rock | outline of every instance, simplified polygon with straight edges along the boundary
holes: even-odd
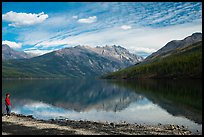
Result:
[[[114,127],[115,127],[115,124],[111,122],[110,125]]]
[[[158,135],[156,134],[162,135],[166,134],[167,135],[190,135],[194,133],[192,133],[186,129],[184,130],[179,130],[176,128],[182,129],[181,126],[177,125],[164,125],[159,127],[157,126],[143,125],[139,124],[137,125],[131,124],[127,124],[130,126],[126,126],[126,124],[121,123],[117,123],[111,122],[105,125],[101,122],[97,122],[83,121],[80,122],[72,120],[68,121],[67,122],[53,119],[49,119],[49,121],[37,121],[34,117],[34,121],[33,119],[32,122],[33,123],[27,122],[31,124],[36,123],[34,125],[36,126],[41,123],[46,123],[46,125],[49,129],[49,124],[51,124],[50,126],[54,124],[58,125],[56,126],[69,126],[73,127],[73,130],[82,129],[82,128],[87,129],[93,130],[94,128],[94,131],[98,131],[98,134],[117,134],[119,135],[124,134],[133,135],[137,134],[142,135],[148,134],[149,135]],[[18,117],[17,114],[13,117],[12,121],[14,119],[18,122],[20,123],[23,122],[26,124],[27,121],[32,120],[27,118],[27,117],[31,117],[32,115],[22,117]],[[199,134],[203,134],[197,130],[197,133],[195,133],[196,135]],[[7,121],[11,119],[3,118],[3,120],[5,120]],[[9,128],[12,133],[13,128]],[[36,132],[33,132],[33,134],[36,134]],[[59,122],[61,124],[56,124]],[[61,132],[59,129],[59,134]],[[58,128],[61,129],[60,127]],[[20,133],[20,128],[19,131]],[[110,132],[105,132],[108,131]]]
[[[33,118],[33,115],[27,115],[29,116],[25,116],[29,118]]]
[[[167,128],[167,129],[172,130],[175,128],[173,125],[169,125]]]

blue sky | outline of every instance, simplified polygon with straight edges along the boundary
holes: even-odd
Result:
[[[2,2],[2,44],[6,43],[16,50],[21,50],[28,53],[41,54],[53,51],[58,49],[80,45],[98,46],[113,45],[119,45],[127,48],[130,52],[145,56],[148,55],[162,47],[171,40],[178,39],[182,39],[190,35],[195,32],[202,32],[202,2]]]

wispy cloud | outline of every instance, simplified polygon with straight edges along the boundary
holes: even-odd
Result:
[[[24,52],[33,54],[33,56],[34,56],[42,55],[53,51],[55,50],[45,50],[33,48],[29,48],[25,50],[24,51]]]
[[[2,44],[6,44],[12,48],[17,49],[22,47],[22,43],[18,43],[10,41],[4,40],[6,41],[2,41]]]
[[[71,18],[78,19],[78,16],[74,15],[76,16],[71,16],[73,17]]]
[[[66,45],[71,43],[72,42],[65,39],[61,40],[58,40],[44,41],[35,45],[35,47],[40,47],[47,48],[56,47],[57,45],[57,47],[61,45]]]
[[[79,19],[78,22],[81,23],[89,23],[87,24],[92,23],[93,23],[97,21],[97,17],[95,16],[91,16],[91,17]]]
[[[122,24],[121,29],[126,30],[133,28],[129,25],[123,25]]]
[[[43,50],[49,47],[56,47],[60,45],[67,45],[71,46],[82,45],[87,45],[95,47],[96,46],[112,45],[114,44],[123,46],[131,51],[136,53],[139,52],[151,53],[154,52],[165,45],[167,43],[172,40],[178,39],[182,39],[190,35],[195,32],[201,32],[202,30],[202,24],[192,24],[178,25],[166,27],[158,29],[147,27],[143,27],[133,28],[127,31],[123,31],[119,28],[117,27],[105,29],[95,32],[94,31],[73,36],[70,36],[63,39],[50,39],[41,43],[40,43],[36,46],[40,46]]]
[[[51,37],[56,35],[58,33],[49,32],[51,31],[40,30],[34,29],[36,30],[31,29],[30,30],[26,30],[21,32],[19,32],[19,35],[17,39],[19,41],[23,41],[21,42],[25,45],[35,45],[35,44],[50,38]]]
[[[136,47],[134,48],[129,48],[130,52],[135,53],[145,53],[149,54],[154,52],[157,50],[153,48],[150,48],[140,47]]]
[[[61,11],[60,6],[51,12],[44,10],[47,14],[41,14],[25,13],[25,15],[29,14],[29,16],[34,15],[39,17],[34,17],[35,19],[40,17],[40,16],[49,14],[49,18],[47,18],[42,22],[30,27],[19,27],[21,28],[10,27],[3,21],[3,26],[4,30],[2,39],[19,42],[30,47],[33,47],[32,51],[40,52],[37,50],[50,51],[59,49],[66,46],[86,45],[95,46],[114,45],[112,44],[120,45],[132,51],[137,53],[141,52],[150,53],[160,48],[170,41],[176,39],[182,39],[187,36],[188,36],[197,31],[202,32],[202,2],[138,2],[114,2],[108,3],[104,2],[88,3],[65,3],[71,8],[64,8],[68,10]],[[10,21],[14,26],[18,25],[18,21]],[[21,50],[29,50],[26,46],[22,46]],[[9,34],[13,35],[15,33],[15,38],[9,36]],[[19,23],[21,24],[26,26],[26,23]],[[18,17],[21,13],[17,13]],[[2,17],[7,14],[6,12]],[[46,5],[41,4],[46,7]]]
[[[2,20],[5,21],[12,22],[8,25],[11,26],[15,27],[24,26],[28,26],[40,23],[44,21],[48,18],[48,15],[46,14],[43,13],[45,12],[38,13],[40,14],[26,13],[18,13],[11,11],[7,13],[2,15]]]

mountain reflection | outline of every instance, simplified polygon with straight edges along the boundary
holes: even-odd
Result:
[[[157,104],[171,114],[175,116],[185,116],[185,117],[194,121],[197,123],[202,124],[202,80],[141,80],[127,81],[123,80],[125,81],[111,81],[111,82],[120,86],[123,87],[134,90],[137,94],[140,94],[144,96],[150,100],[155,104]]]
[[[8,92],[11,94],[12,111],[18,113],[28,115],[32,115],[37,118],[42,119],[60,118],[62,117],[77,120],[86,120],[103,121],[116,122],[125,121],[129,123],[139,123],[156,124],[160,123],[165,124],[175,124],[188,126],[190,130],[202,132],[202,81],[181,81],[151,80],[129,81],[98,80],[90,79],[78,79],[66,80],[52,79],[50,80],[4,80],[2,84],[2,108],[5,108],[4,103],[5,93]],[[5,112],[5,109],[1,110]]]
[[[132,102],[134,102],[143,98],[142,96],[128,90],[120,87],[115,84],[110,84],[105,81],[93,80],[87,79],[89,80],[76,80],[27,80],[3,81],[3,100],[5,92],[10,92],[12,101],[14,107],[17,105],[22,105],[34,101],[39,101],[59,107],[67,109],[71,109],[79,112],[82,111],[88,111],[92,109],[109,111],[113,111],[115,112],[120,111],[124,109]]]

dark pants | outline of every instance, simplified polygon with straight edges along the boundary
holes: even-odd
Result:
[[[8,115],[10,115],[11,111],[11,106],[10,105],[8,106],[6,105],[7,116]]]

